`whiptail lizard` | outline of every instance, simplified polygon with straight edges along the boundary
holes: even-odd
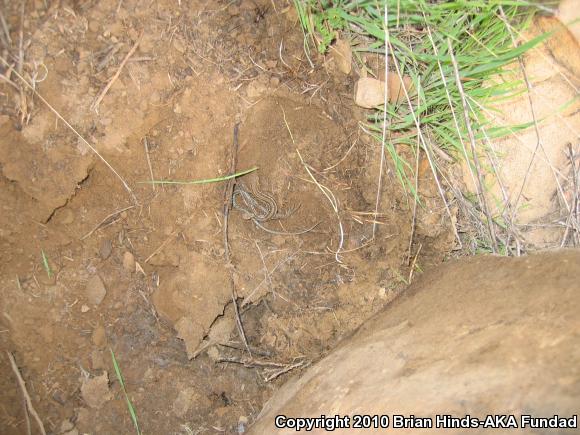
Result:
[[[235,187],[232,197],[232,204],[234,209],[240,210],[243,214],[243,219],[252,220],[255,225],[261,229],[272,234],[287,235],[298,235],[306,233],[317,227],[318,223],[308,229],[296,232],[284,232],[272,230],[265,227],[263,223],[268,221],[286,218],[292,214],[298,207],[292,209],[286,213],[279,213],[278,205],[275,198],[271,195],[261,191],[255,186],[246,187],[244,183],[238,182]]]

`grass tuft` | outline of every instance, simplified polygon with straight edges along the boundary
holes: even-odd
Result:
[[[517,61],[522,54],[549,38],[552,33],[546,33],[515,46],[503,15],[516,31],[520,32],[527,27],[541,6],[526,0],[465,0],[447,1],[425,0],[294,0],[304,32],[322,53],[326,52],[333,41],[340,34],[352,42],[355,58],[371,55],[384,58],[385,51],[389,53],[389,73],[412,82],[399,99],[393,98],[369,115],[367,131],[384,146],[393,164],[398,180],[418,200],[414,187],[414,165],[406,160],[420,152],[433,156],[433,148],[454,159],[466,162],[474,180],[480,173],[471,143],[475,140],[478,147],[474,152],[483,154],[488,151],[484,142],[530,127],[533,123],[511,126],[494,126],[484,114],[484,110],[493,111],[493,104],[510,99],[526,91],[525,83],[515,73],[520,70]],[[383,142],[384,118],[387,125],[386,137]],[[440,168],[432,166],[436,178]],[[480,212],[486,208],[482,204],[478,204]],[[458,65],[456,72],[452,61]]]

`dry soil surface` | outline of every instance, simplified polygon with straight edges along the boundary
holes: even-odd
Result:
[[[412,279],[412,272],[441,261],[454,245],[429,174],[419,179],[423,198],[412,237],[412,202],[387,169],[380,197],[380,214],[373,223],[380,150],[359,128],[368,113],[352,106],[353,76],[341,73],[332,57],[304,56],[302,33],[291,2],[284,0],[184,1],[162,0],[2,1],[10,45],[1,53],[11,66],[1,68],[22,89],[17,73],[22,74],[37,93],[0,84],[0,344],[0,433],[17,435],[26,431],[25,407],[7,352],[11,352],[48,433],[119,434],[134,430],[111,356],[113,350],[144,433],[236,433],[253,420],[278,385],[316,360],[390,300]],[[151,180],[197,180],[228,175],[234,166],[234,126],[239,124],[237,170],[259,168],[239,181],[275,200],[281,218],[264,221],[261,229],[239,209],[230,210],[228,231],[231,262],[227,261],[224,240],[224,183],[190,185],[150,184]],[[232,299],[233,287],[248,349],[241,338]],[[25,62],[18,62],[21,45]]]

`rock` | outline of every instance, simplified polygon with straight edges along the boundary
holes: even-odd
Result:
[[[135,271],[135,260],[134,256],[131,252],[127,251],[126,251],[123,256],[123,260],[122,261],[123,267],[126,271],[131,272],[131,273]]]
[[[383,104],[384,102],[385,82],[369,77],[363,77],[358,80],[355,86],[355,97],[354,95],[355,104],[364,108],[374,108]]]
[[[385,92],[385,82],[371,77],[363,77],[358,80],[355,86],[355,102],[358,106],[366,108],[374,108],[384,104]],[[388,78],[389,89],[388,90],[388,98],[390,103],[401,102],[406,100],[404,93],[403,86],[398,76],[393,73],[389,73]],[[411,78],[405,76],[403,82],[410,95],[413,89]]]
[[[111,254],[112,250],[112,244],[111,240],[107,239],[106,239],[101,242],[99,250],[99,254],[102,260],[106,260]]]
[[[94,305],[99,305],[103,300],[106,295],[106,289],[99,275],[95,274],[88,281],[86,285],[86,290],[87,298],[90,303]]]
[[[98,324],[96,328],[93,330],[92,335],[92,340],[93,344],[99,348],[103,348],[105,345],[107,341],[105,328],[102,324]]]
[[[403,85],[410,97],[414,96],[413,95],[414,89],[412,79],[408,76],[403,76],[403,82],[395,72],[389,72],[387,81],[389,88],[388,92],[389,92],[388,98],[390,103],[401,102],[405,102],[406,105],[406,99],[403,87]]]
[[[84,379],[81,389],[81,396],[87,405],[92,408],[101,408],[104,403],[112,399],[112,395],[109,389],[109,381],[108,374],[106,371],[100,376]]]
[[[352,67],[352,51],[350,43],[347,40],[337,39],[336,43],[331,47],[331,55],[335,62],[339,71],[346,75],[350,74]]]
[[[576,250],[561,250],[519,257],[479,256],[446,262],[422,274],[395,303],[365,322],[356,332],[336,346],[329,355],[289,381],[275,392],[248,431],[249,435],[297,433],[287,428],[275,429],[273,423],[277,415],[292,416],[348,415],[361,411],[397,409],[397,413],[430,416],[441,414],[462,415],[492,415],[512,409],[541,414],[548,404],[564,416],[576,414],[580,400],[579,376],[580,354],[577,336],[570,331],[580,331],[580,295],[578,291],[580,279],[580,253]],[[448,433],[466,433],[459,428]],[[383,433],[378,429],[366,433]]]

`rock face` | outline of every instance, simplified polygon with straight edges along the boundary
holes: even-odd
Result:
[[[328,356],[313,366],[300,377],[290,381],[271,398],[250,430],[250,434],[288,434],[295,430],[274,428],[275,416],[308,417],[363,414],[389,415],[397,414],[432,418],[444,414],[460,417],[467,415],[484,418],[489,414],[529,414],[540,417],[571,416],[577,413],[580,393],[580,251],[561,251],[518,258],[505,258],[485,256],[450,262],[424,275],[404,294],[371,320]],[[383,433],[385,429],[376,429],[364,433]],[[466,429],[453,429],[444,433],[459,433]],[[356,433],[353,428],[334,433]],[[315,429],[311,433],[324,433]]]

